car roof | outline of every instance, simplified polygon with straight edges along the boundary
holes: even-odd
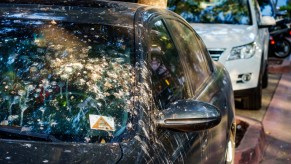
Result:
[[[41,17],[39,16],[37,17],[43,19],[45,18],[50,19],[54,18],[58,20],[58,19],[62,19],[62,21],[76,21],[82,23],[96,23],[112,25],[125,27],[129,27],[133,28],[134,16],[136,12],[139,8],[145,7],[145,5],[135,3],[123,2],[110,1],[98,0],[60,0],[21,0],[1,0],[0,5],[0,18],[17,18],[17,16],[20,18],[36,18],[35,13],[42,14],[46,13],[46,17]],[[30,14],[34,14],[34,16],[28,15]],[[47,13],[49,16],[51,17],[47,17]]]

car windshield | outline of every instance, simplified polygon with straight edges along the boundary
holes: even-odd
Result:
[[[271,0],[260,0],[257,2],[259,2],[262,15],[265,16],[275,16],[275,13],[274,8],[272,4]]]
[[[169,9],[179,14],[190,23],[206,23],[229,24],[251,25],[251,20],[248,2],[247,0],[182,0],[184,1],[176,0],[169,0],[168,5]]]
[[[29,132],[52,135],[59,140],[67,142],[108,142],[117,141],[118,136],[126,130],[126,125],[129,118],[128,112],[131,107],[131,89],[135,78],[132,70],[133,34],[132,29],[123,27],[85,23],[64,22],[52,20],[20,19],[2,19],[0,26],[0,107],[0,117],[1,127],[17,127]]]

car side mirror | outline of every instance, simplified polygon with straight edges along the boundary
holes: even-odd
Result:
[[[276,22],[274,18],[270,16],[263,16],[262,18],[261,25],[260,23],[259,28],[266,28],[276,25]]]
[[[161,112],[159,117],[156,121],[157,126],[161,128],[165,128],[174,130],[183,131],[189,132],[192,131],[204,130],[209,129],[219,124],[221,120],[221,114],[219,110],[214,106],[210,104],[198,101],[190,100],[181,100],[171,104],[169,107]]]

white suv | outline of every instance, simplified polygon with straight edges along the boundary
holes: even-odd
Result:
[[[262,88],[267,87],[268,82],[267,65],[267,61],[269,34],[267,27],[275,24],[274,18],[267,16],[262,17],[259,6],[256,0],[191,0],[179,1],[169,0],[169,9],[179,14],[186,19],[202,38],[206,45],[210,54],[214,61],[218,61],[224,64],[231,77],[235,97],[241,99],[241,108],[256,109],[260,109],[262,102]]]

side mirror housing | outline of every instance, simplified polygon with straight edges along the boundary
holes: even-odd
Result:
[[[276,25],[276,22],[274,18],[270,16],[263,16],[262,19],[262,21],[260,25],[259,24],[259,28],[266,28]]]
[[[180,131],[185,131],[187,132],[210,129],[220,123],[221,119],[221,114],[219,110],[214,106],[210,104],[202,102],[191,100],[181,100],[171,104],[168,108],[164,110],[160,113],[160,117],[156,121],[157,126],[161,128],[165,128]]]

